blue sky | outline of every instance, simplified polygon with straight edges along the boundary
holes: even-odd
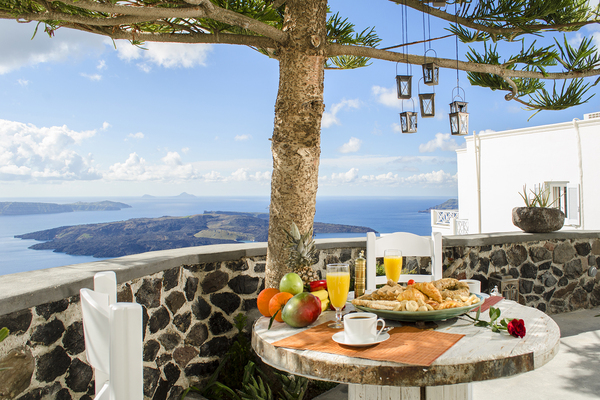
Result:
[[[97,196],[173,196],[185,191],[195,195],[269,196],[272,163],[270,149],[278,81],[278,63],[247,47],[228,45],[191,45],[148,43],[142,51],[121,40],[116,43],[99,36],[59,28],[52,40],[41,29],[32,41],[35,26],[0,19],[0,197]],[[464,138],[449,136],[448,110],[457,82],[456,70],[441,70],[440,85],[435,87],[436,117],[419,120],[417,134],[400,133],[398,112],[413,109],[410,99],[402,104],[395,96],[396,63],[374,60],[370,67],[346,71],[325,71],[325,111],[323,119],[319,195],[392,196],[457,196],[456,149],[464,144]],[[600,110],[600,97],[594,97],[589,103],[561,112],[542,112],[528,121],[532,113],[522,109],[518,103],[504,101],[504,93],[470,86],[463,72],[458,76],[470,114],[470,132],[496,131],[568,121]],[[401,43],[400,7],[388,1],[330,0],[331,9],[350,19],[361,30],[372,25],[383,40],[380,48]],[[408,19],[408,41],[423,40],[423,19],[419,13]],[[455,58],[454,37],[433,42],[432,47],[439,57]],[[600,43],[600,27],[594,26],[568,36],[574,44],[584,36],[593,36],[597,47]],[[413,96],[432,90],[419,82],[420,66],[412,66]],[[445,35],[441,23],[432,18],[431,37]],[[423,44],[412,46],[410,53],[423,54]],[[458,45],[461,61],[467,45]],[[406,72],[406,65],[397,65],[400,73]]]

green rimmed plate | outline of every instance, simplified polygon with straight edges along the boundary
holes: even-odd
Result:
[[[354,307],[363,311],[377,314],[381,318],[400,321],[438,321],[453,318],[466,313],[482,305],[484,301],[479,295],[480,301],[469,306],[453,308],[443,310],[423,311],[412,312],[408,311],[395,311],[374,309],[362,306],[355,305]]]

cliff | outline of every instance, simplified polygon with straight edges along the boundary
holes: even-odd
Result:
[[[449,199],[443,203],[429,208],[425,210],[417,211],[420,213],[430,213],[431,209],[444,210],[458,210],[458,199]]]
[[[213,244],[234,243],[241,241],[267,241],[268,227],[268,213],[247,213],[206,211],[202,214],[183,217],[139,218],[116,222],[61,227],[15,236],[24,239],[32,239],[46,242],[33,244],[30,249],[43,250],[52,250],[73,255],[84,255],[109,258],[152,251]],[[319,223],[314,223],[315,233],[338,233],[347,232],[364,233],[374,230],[364,227]]]
[[[33,202],[0,202],[0,215],[19,215],[38,214],[59,213],[81,211],[110,211],[119,210],[125,208],[130,208],[132,207],[124,203],[108,201],[103,201],[99,202],[78,202],[70,204],[43,203]]]

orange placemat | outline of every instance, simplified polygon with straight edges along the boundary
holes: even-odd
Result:
[[[409,326],[395,328],[389,332],[391,338],[374,346],[368,347],[353,347],[341,345],[332,340],[333,334],[341,330],[328,328],[329,321],[273,343],[274,346],[305,350],[310,350],[361,358],[383,361],[388,361],[423,366],[429,366],[441,355],[461,339],[465,335],[438,332],[430,330],[423,330]]]

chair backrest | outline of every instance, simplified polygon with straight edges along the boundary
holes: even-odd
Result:
[[[400,232],[384,235],[377,237],[374,232],[367,232],[366,257],[366,290],[375,290],[377,284],[384,284],[388,281],[385,276],[376,277],[376,258],[383,257],[385,249],[397,249],[401,250],[403,256],[431,257],[432,275],[410,274],[404,274],[400,276],[399,282],[405,282],[412,278],[418,282],[424,282],[436,280],[442,278],[442,237],[441,233],[437,232],[432,233],[431,237],[417,235],[405,232]]]
[[[87,360],[95,370],[96,395],[95,400],[143,400],[143,353],[142,310],[141,305],[134,303],[116,303],[116,275],[111,271],[97,273],[94,279],[94,291],[86,288],[80,289],[84,334]]]

